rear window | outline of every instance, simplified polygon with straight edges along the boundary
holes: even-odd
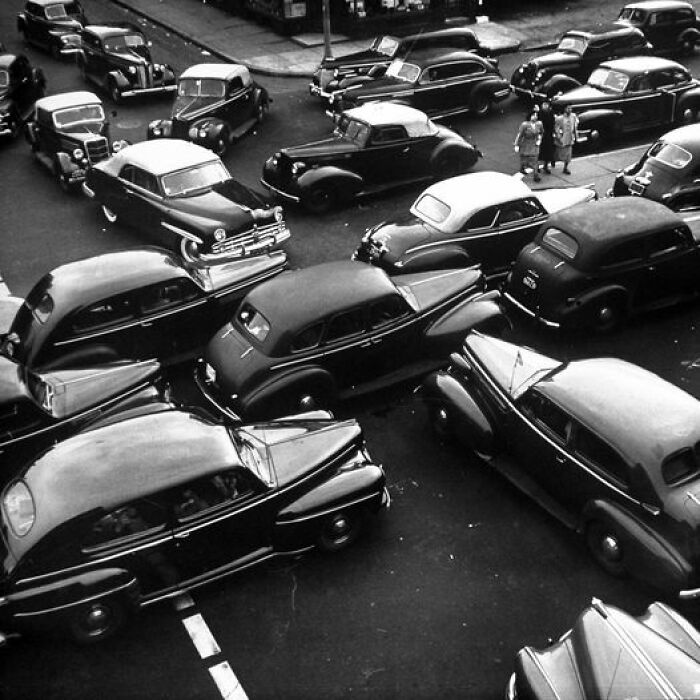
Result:
[[[437,223],[442,223],[450,216],[451,209],[448,205],[430,194],[425,194],[419,198],[415,205],[415,210],[419,215]]]
[[[263,342],[268,336],[270,329],[270,325],[266,318],[249,304],[244,304],[238,313],[237,320],[248,334],[260,342]]]
[[[688,165],[692,159],[692,155],[686,150],[681,147],[674,144],[659,142],[653,146],[649,153],[649,157],[652,157],[664,164],[677,169],[681,169]]]
[[[700,444],[696,444],[694,449],[687,448],[667,458],[662,465],[662,475],[666,484],[673,485],[687,480],[688,478],[700,476],[700,462],[699,458],[700,450]]]
[[[572,260],[575,258],[579,248],[578,243],[573,237],[561,230],[556,228],[549,228],[543,233],[542,242],[544,246],[557,253],[567,260]]]

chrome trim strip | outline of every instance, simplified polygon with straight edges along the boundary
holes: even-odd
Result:
[[[555,328],[560,328],[561,324],[553,321],[549,321],[539,316],[519,302],[508,292],[504,292],[503,296],[521,311],[527,315],[548,327]]]
[[[121,92],[121,97],[130,97],[142,94],[156,93],[163,92],[169,92],[177,90],[177,85],[167,85],[158,87],[133,89]]]
[[[700,588],[696,588],[694,589],[687,589],[679,591],[678,597],[682,600],[691,600],[695,599],[700,598]]]
[[[260,181],[262,185],[276,194],[295,203],[300,203],[300,197],[288,193],[270,184],[263,178],[261,178]]]
[[[167,222],[161,220],[161,225],[165,228],[187,239],[199,244],[203,244],[203,240],[197,236],[181,228]]]
[[[277,520],[274,525],[286,525],[304,522],[326,516],[332,513],[345,508],[350,508],[369,500],[376,498],[382,492],[376,492],[343,504],[342,506],[337,505],[329,508],[323,511],[319,511],[308,515],[300,516],[281,521]]]

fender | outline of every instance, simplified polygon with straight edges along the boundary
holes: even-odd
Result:
[[[136,393],[106,410],[94,419],[81,428],[81,432],[86,432],[138,416],[154,414],[174,409],[175,404],[162,400],[161,394],[156,387],[150,386],[144,388]]]
[[[130,84],[129,82],[122,72],[118,70],[116,70],[109,72],[107,83],[108,85],[111,78],[114,81],[120,91],[125,90],[130,88]]]
[[[542,84],[541,89],[547,96],[552,96],[560,91],[565,92],[574,88],[580,87],[581,83],[570,76],[560,73],[558,73],[551,76]]]
[[[33,146],[37,143],[36,132],[37,127],[36,122],[27,122],[25,126],[24,133],[26,141]]]
[[[485,92],[489,94],[490,98],[495,101],[500,101],[507,98],[511,93],[511,87],[509,81],[502,78],[494,77],[481,82],[474,92],[475,96]]]
[[[17,31],[21,33],[22,32],[23,32],[26,27],[26,18],[24,14],[25,13],[19,13],[17,16]]]
[[[8,295],[0,297],[0,339],[7,334],[17,313],[25,301],[18,297]]]
[[[700,109],[700,87],[696,87],[685,92],[679,97],[676,109],[677,111],[682,113],[683,109],[693,105],[695,109]]]
[[[98,345],[88,346],[75,351],[60,355],[49,362],[42,362],[39,366],[42,371],[53,371],[61,369],[67,369],[75,367],[84,367],[93,364],[107,363],[116,361],[123,360],[112,347],[102,344]],[[58,349],[55,345],[47,349],[50,356],[61,352],[60,347]],[[36,367],[38,363],[34,362],[32,366]]]
[[[204,117],[193,122],[190,126],[190,130],[197,129],[197,135],[192,141],[198,145],[211,149],[218,139],[222,131],[228,127],[227,123],[219,118],[211,117]],[[201,131],[205,131],[205,137],[200,136]]]
[[[587,308],[591,303],[609,295],[614,295],[624,300],[625,311],[629,310],[629,291],[620,285],[608,285],[606,286],[590,290],[577,297],[571,305],[562,307],[569,313]]]
[[[409,250],[396,264],[397,272],[401,274],[429,270],[465,268],[475,264],[461,246],[451,244],[414,251]]]
[[[356,173],[334,166],[323,166],[308,170],[301,174],[297,180],[297,184],[302,194],[321,182],[325,184],[329,184],[335,189],[342,188],[344,197],[352,197],[364,187],[364,179]]]
[[[168,119],[159,119],[150,122],[147,128],[147,140],[158,138],[170,138],[172,134],[172,120]]]
[[[465,141],[451,138],[440,143],[433,151],[430,158],[430,167],[434,168],[437,160],[446,152],[463,152],[467,154],[474,165],[478,160],[480,153],[475,147]]]
[[[334,89],[343,90],[353,86],[361,86],[373,82],[375,78],[368,74],[354,75],[343,79],[339,81],[337,87]]]
[[[61,174],[67,174],[73,171],[78,169],[79,166],[74,162],[69,154],[64,152],[57,152],[56,155],[56,159],[61,170]]]
[[[681,590],[689,587],[693,571],[693,567],[685,556],[674,543],[653,530],[638,518],[618,504],[600,499],[587,503],[582,512],[582,521],[578,529],[583,532],[592,521],[598,521],[613,527],[620,539],[625,558],[627,570],[634,577],[650,583],[664,591],[675,595]]]
[[[698,29],[690,27],[683,31],[678,38],[679,43],[682,44],[689,42],[693,44],[700,42],[700,32]]]
[[[622,120],[623,114],[621,110],[606,109],[591,109],[578,114],[579,120],[579,130],[595,128],[600,125],[611,125],[619,123]]]
[[[253,97],[253,101],[255,105],[259,102],[263,103],[263,104],[271,102],[266,90],[262,87],[258,87],[254,90]]]

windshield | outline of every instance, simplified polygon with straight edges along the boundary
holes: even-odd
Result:
[[[45,8],[46,18],[51,20],[58,19],[65,19],[70,15],[80,15],[80,8],[78,4],[74,2],[70,3],[50,5]]]
[[[413,208],[415,212],[419,214],[421,218],[426,218],[431,222],[442,223],[448,218],[451,212],[451,207],[431,194],[423,194],[416,202]]]
[[[623,8],[619,14],[618,19],[626,21],[632,24],[642,24],[644,20],[644,13],[641,9],[627,8]]]
[[[224,97],[226,85],[224,80],[203,78],[204,79],[181,79],[178,85],[178,96],[183,97]]]
[[[606,68],[597,68],[591,75],[588,81],[588,85],[595,87],[605,92],[622,93],[626,88],[629,82],[629,76],[620,72]]]
[[[391,63],[386,72],[387,76],[409,82],[415,82],[418,78],[420,73],[420,69],[418,66],[398,60],[396,60]]]
[[[648,157],[653,158],[666,165],[676,169],[681,169],[688,165],[692,159],[692,155],[687,151],[681,147],[674,144],[666,143],[660,141],[653,145],[648,154]]]
[[[127,53],[134,48],[146,46],[145,38],[139,34],[129,34],[127,35],[114,36],[106,39],[105,38],[104,45],[105,50],[112,53]]]
[[[346,115],[342,115],[337,128],[338,133],[342,136],[363,147],[368,139],[370,132],[370,127],[366,123],[353,119]]]
[[[582,56],[585,51],[587,44],[586,40],[579,36],[575,36],[565,35],[561,40],[558,46],[558,50],[563,52],[572,53]]]
[[[161,181],[162,189],[166,196],[171,197],[186,196],[195,192],[211,189],[215,185],[227,180],[231,177],[222,162],[217,160],[162,176]]]
[[[10,83],[9,82],[9,75],[8,71],[4,70],[0,70],[0,89],[8,87]]]
[[[105,117],[102,105],[85,105],[58,110],[52,114],[55,128],[62,129],[79,124],[93,122],[103,122]]]
[[[391,36],[383,36],[373,47],[376,51],[385,55],[391,57],[395,54],[399,44],[399,41],[395,38]]]

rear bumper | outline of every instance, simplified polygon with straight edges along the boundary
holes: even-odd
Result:
[[[121,92],[121,97],[130,97],[138,95],[170,92],[174,92],[177,88],[177,84],[168,85],[149,88],[141,88],[126,90]]]
[[[511,294],[505,292],[502,297],[510,304],[523,314],[533,319],[547,327],[557,329],[561,327],[561,323],[548,320],[540,316],[530,309],[525,306],[514,298]]]

